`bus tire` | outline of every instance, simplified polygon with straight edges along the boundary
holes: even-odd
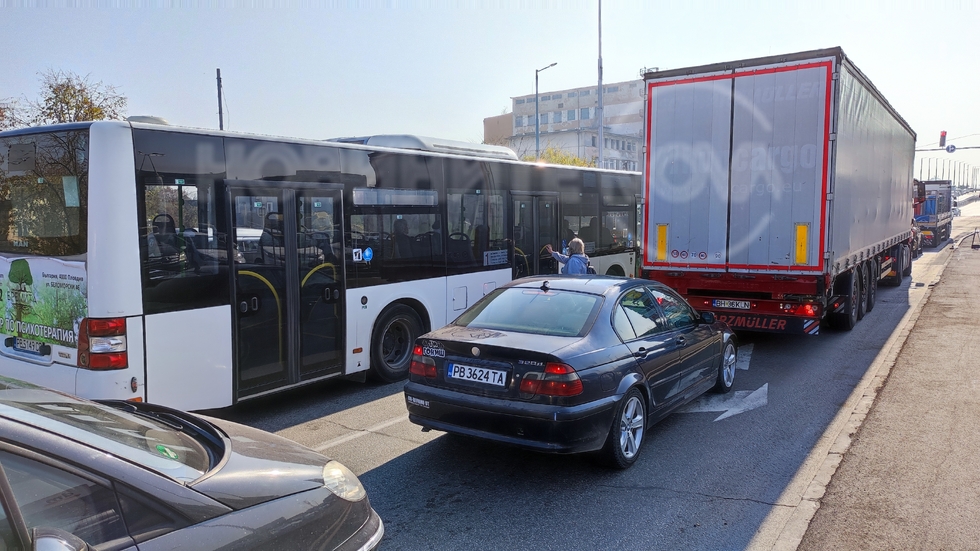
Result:
[[[611,265],[604,275],[613,276],[618,276],[622,277],[626,275],[622,267],[618,265]]]
[[[372,335],[371,354],[371,377],[379,382],[392,383],[407,378],[415,342],[422,333],[422,321],[415,310],[405,304],[396,304],[383,311],[375,325]]]

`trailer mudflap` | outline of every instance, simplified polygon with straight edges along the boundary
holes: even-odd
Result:
[[[821,323],[818,319],[750,313],[743,313],[726,311],[722,312],[713,312],[718,320],[726,323],[734,330],[748,330],[762,332],[786,333],[795,334],[818,335]]]

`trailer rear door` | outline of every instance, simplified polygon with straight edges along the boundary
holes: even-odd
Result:
[[[651,269],[719,270],[806,273],[821,270],[824,251],[831,110],[835,58],[831,57],[699,74],[647,80],[646,214],[644,268]]]

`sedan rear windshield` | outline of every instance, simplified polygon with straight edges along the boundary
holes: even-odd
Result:
[[[461,326],[555,336],[571,337],[584,335],[588,330],[602,301],[602,296],[571,291],[531,288],[510,287],[496,290],[457,319],[454,323]]]
[[[143,466],[180,481],[189,483],[204,475],[210,467],[210,458],[207,448],[190,434],[152,418],[123,411],[115,408],[0,377],[0,415],[93,447]]]

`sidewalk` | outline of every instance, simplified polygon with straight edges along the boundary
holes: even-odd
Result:
[[[956,250],[931,293],[866,418],[837,469],[802,540],[798,550],[980,550],[980,324],[976,321],[980,310],[980,249],[972,250],[969,237]]]

